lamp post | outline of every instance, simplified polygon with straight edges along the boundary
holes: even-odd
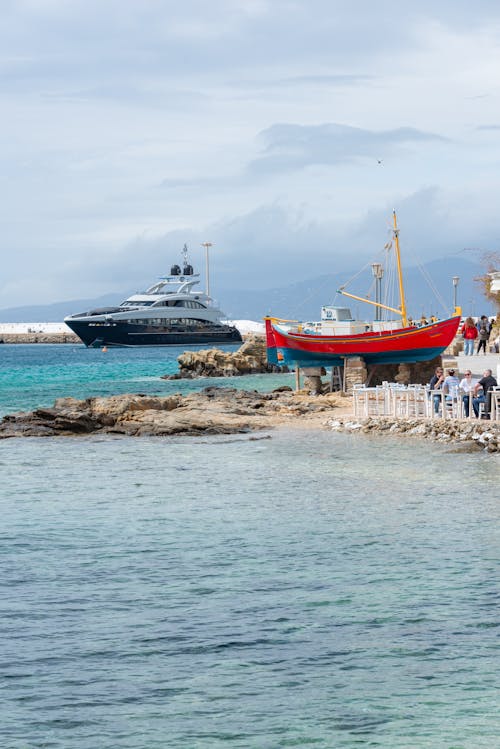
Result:
[[[211,242],[205,242],[200,245],[205,247],[206,257],[206,292],[207,296],[210,296],[210,288],[209,265],[209,248],[213,246]]]
[[[460,280],[458,276],[454,276],[452,279],[453,286],[454,290],[454,314],[456,314],[457,306],[457,288]]]
[[[375,280],[375,301],[377,305],[379,304],[381,303],[381,285],[384,271],[381,263],[373,263],[371,264],[373,276]],[[378,306],[376,306],[375,318],[376,322],[381,320],[381,308]]]

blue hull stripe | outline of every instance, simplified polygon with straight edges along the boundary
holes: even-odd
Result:
[[[326,356],[320,353],[306,352],[299,352],[293,349],[272,347],[267,349],[268,363],[280,365],[296,365],[300,367],[319,366],[329,367],[334,366],[343,366],[344,362],[344,357]],[[362,357],[367,364],[396,364],[430,360],[440,355],[446,347],[432,347],[415,350],[381,352],[374,354],[353,355],[345,358],[357,358]],[[278,351],[281,356],[278,358]]]

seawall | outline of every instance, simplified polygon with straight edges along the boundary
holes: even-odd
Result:
[[[479,449],[496,454],[500,451],[500,422],[474,419],[454,420],[389,417],[371,417],[360,419],[353,416],[340,416],[329,421],[328,425],[334,431],[355,433],[396,435],[404,437],[417,437],[452,445],[456,448],[468,452]]]
[[[74,334],[70,332],[66,333],[8,333],[6,334],[0,333],[0,341],[6,344],[58,344],[69,343],[74,344],[81,343],[80,339]]]
[[[11,344],[62,343],[78,343],[81,341],[64,322],[25,322],[21,323],[0,323],[0,341]]]

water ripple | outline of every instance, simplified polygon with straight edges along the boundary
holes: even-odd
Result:
[[[425,445],[325,433],[276,434],[264,443],[211,440],[27,440],[2,445],[2,616],[0,620],[0,721],[5,749],[119,749],[275,749],[283,747],[418,749],[488,748],[498,747],[499,563],[500,531],[493,458],[461,454],[460,459]]]

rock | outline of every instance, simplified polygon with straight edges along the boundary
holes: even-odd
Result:
[[[354,422],[348,418],[340,418],[330,421],[329,425],[332,431],[343,431],[352,432],[361,429],[367,433],[388,432],[405,436],[421,437],[443,443],[455,443],[459,452],[474,452],[478,450],[484,450],[490,453],[498,453],[500,449],[500,422],[490,422],[472,424],[468,421],[456,420],[449,420],[445,421],[438,419],[427,421],[420,419],[389,417],[370,417],[359,422]]]
[[[304,377],[304,389],[308,392],[315,395],[322,393],[323,387],[322,381],[320,376],[312,375]]]
[[[461,454],[466,453],[477,453],[481,449],[482,449],[480,444],[476,442],[470,441],[465,442],[467,443],[461,443],[456,445],[447,452],[452,453]]]
[[[27,413],[23,412],[7,415],[0,423],[0,438],[27,436],[55,436],[98,432],[129,435],[216,434],[242,433],[271,427],[277,424],[287,423],[290,419],[301,417],[301,422],[313,413],[329,412],[338,405],[335,396],[318,396],[298,395],[288,390],[281,392],[263,393],[225,388],[209,387],[200,392],[182,396],[178,394],[164,397],[154,397],[137,394],[90,398],[86,400],[67,398],[58,399],[52,408],[43,408]]]
[[[265,338],[254,335],[248,338],[236,352],[225,352],[217,348],[185,352],[178,357],[180,372],[173,375],[164,375],[161,379],[179,379],[184,378],[191,379],[197,377],[232,377],[250,374],[274,372],[288,372],[288,368],[271,365],[267,362],[267,351]]]
[[[398,372],[395,377],[395,381],[402,384],[406,385],[410,383],[411,379],[411,369],[409,363],[401,363],[398,368]]]

